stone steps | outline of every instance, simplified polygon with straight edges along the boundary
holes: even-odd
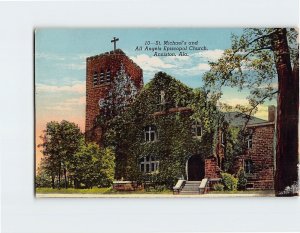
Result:
[[[180,194],[199,194],[199,188],[201,181],[186,181],[185,185],[181,191]]]

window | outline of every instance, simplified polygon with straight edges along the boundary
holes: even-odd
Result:
[[[98,85],[98,73],[95,71],[93,75],[93,84],[94,86]]]
[[[252,142],[253,135],[253,131],[251,128],[248,133],[249,133],[247,136],[247,148],[250,149],[252,148],[253,140]]]
[[[225,143],[225,133],[223,131],[221,134],[221,144],[224,145]]]
[[[111,72],[109,68],[106,72],[106,81],[109,82],[111,81]]]
[[[166,105],[165,92],[166,91],[162,90],[160,92],[159,101],[159,105],[158,103],[159,107],[159,111],[165,111],[166,109]]]
[[[193,137],[201,137],[203,135],[203,131],[201,122],[199,121],[195,121],[192,126],[192,129]]]
[[[251,174],[253,171],[253,164],[252,160],[248,159],[250,160],[245,160],[244,165],[244,169],[246,174]]]
[[[101,70],[100,75],[100,84],[104,83],[105,79],[104,81],[104,72],[105,71]]]
[[[140,161],[140,171],[143,173],[149,173],[158,171],[159,165],[159,161],[156,160],[155,156],[151,155],[147,155],[147,156],[141,158]]]
[[[149,126],[145,127],[144,133],[145,141],[148,142],[156,141],[157,140],[157,136],[156,127],[154,126]]]

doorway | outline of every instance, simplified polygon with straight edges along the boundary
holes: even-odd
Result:
[[[188,171],[188,180],[191,181],[200,181],[204,178],[205,174],[205,165],[204,160],[201,156],[197,155],[194,155],[190,157],[187,164],[188,166],[187,173]]]

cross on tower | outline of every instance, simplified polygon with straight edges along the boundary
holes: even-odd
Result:
[[[114,52],[116,49],[116,42],[119,41],[119,38],[113,37],[113,40],[111,40],[111,43],[114,43]]]

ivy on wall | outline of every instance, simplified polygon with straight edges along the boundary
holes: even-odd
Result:
[[[159,72],[155,76],[142,90],[131,105],[127,107],[125,111],[105,123],[106,130],[104,136],[104,146],[113,146],[116,154],[116,178],[121,179],[136,180],[142,182],[152,181],[153,184],[172,187],[179,177],[186,177],[186,163],[189,157],[193,155],[201,155],[203,159],[213,155],[214,145],[214,136],[219,112],[217,110],[214,99],[209,93],[202,89],[191,89],[177,80],[163,72]],[[148,155],[153,155],[159,162],[159,169],[156,171],[145,173],[141,171],[139,163],[140,159]],[[145,128],[152,125],[156,130],[156,140],[145,142]],[[192,127],[195,122],[200,122],[202,127],[202,135],[195,137],[192,131]]]

